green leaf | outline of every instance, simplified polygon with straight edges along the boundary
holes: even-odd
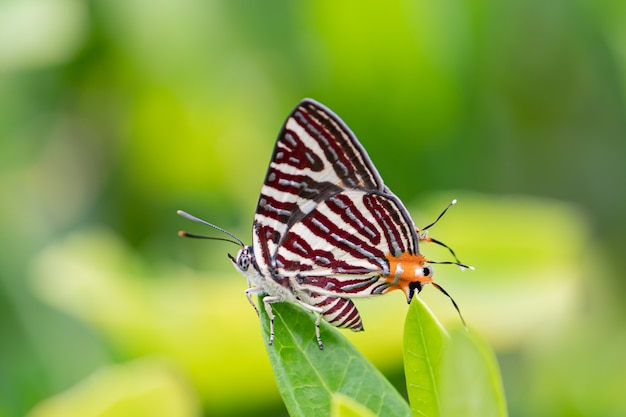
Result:
[[[451,333],[451,342],[445,350],[441,368],[441,378],[439,386],[440,396],[444,399],[441,403],[442,415],[446,416],[473,417],[507,416],[506,404],[498,366],[493,352],[486,342],[480,338],[476,332],[459,329]]]
[[[374,413],[363,405],[358,403],[354,400],[341,394],[335,394],[332,396],[331,413],[331,417],[377,417]]]
[[[369,409],[376,415],[395,416],[410,416],[410,409],[405,400],[387,380],[340,332],[323,321],[321,325],[321,336],[325,346],[325,350],[320,350],[315,338],[314,315],[290,303],[277,303],[272,306],[275,316],[275,338],[273,347],[269,345],[269,321],[262,302],[259,302],[263,334],[269,358],[273,368],[280,393],[291,416],[313,416],[330,415],[333,395],[340,393]]]
[[[404,352],[405,372],[408,394],[413,416],[435,417],[440,415],[441,399],[438,382],[440,373],[440,367],[443,355],[443,351],[449,342],[449,336],[424,303],[416,296],[411,303],[405,324],[404,345]]]
[[[413,416],[438,417],[506,416],[507,412],[500,375],[495,356],[491,349],[475,332],[462,330],[454,331],[450,336],[419,298],[414,298],[411,304],[405,325],[404,349],[406,382]]]

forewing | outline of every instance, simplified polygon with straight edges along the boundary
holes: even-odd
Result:
[[[276,143],[267,174],[261,190],[253,225],[253,244],[257,264],[262,271],[269,272],[274,276],[275,266],[271,263],[275,257],[278,246],[290,228],[314,210],[320,202],[347,189],[353,189],[376,192],[383,192],[385,187],[379,175],[365,151],[349,128],[331,111],[324,106],[310,99],[305,99],[292,111],[282,128]]]

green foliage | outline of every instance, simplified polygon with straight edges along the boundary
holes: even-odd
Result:
[[[341,394],[333,394],[331,408],[331,417],[375,417],[376,415],[369,409],[355,401],[351,398]]]
[[[417,296],[413,301],[405,324],[404,343],[404,363],[408,394],[413,414],[427,416],[439,416],[442,400],[439,390],[440,373],[444,351],[449,345],[449,336]]]
[[[451,332],[451,341],[443,353],[440,371],[439,393],[441,397],[441,415],[452,417],[502,417],[507,415],[506,403],[499,368],[494,354],[491,347],[473,330],[468,331],[457,329]]]
[[[280,392],[291,416],[317,416],[330,414],[334,394],[341,394],[366,407],[377,415],[402,416],[410,415],[410,411],[406,402],[398,392],[370,362],[338,331],[326,323],[321,324],[321,336],[325,346],[325,350],[320,350],[315,338],[314,324],[311,314],[296,306],[288,303],[277,303],[272,306],[275,316],[275,340],[273,346],[267,345],[268,355],[272,364]],[[269,322],[261,301],[262,328],[266,344],[269,339]]]
[[[320,350],[315,340],[313,319],[311,314],[292,304],[279,303],[272,306],[276,314],[274,346],[267,345],[268,354],[273,367],[279,389],[291,416],[305,416],[334,415],[348,415],[363,407],[376,415],[439,417],[506,416],[506,407],[498,368],[490,348],[474,334],[458,331],[449,335],[419,298],[415,298],[408,314],[405,329],[404,353],[406,380],[410,406],[372,364],[367,361],[343,336],[341,332],[325,323],[321,325],[325,351]],[[269,339],[269,319],[262,308],[262,329],[266,343]]]
[[[457,417],[501,417],[507,415],[505,399],[498,367],[491,349],[474,331],[456,330],[449,335],[421,300],[417,297],[412,303],[406,321],[404,346],[407,387],[413,415]]]

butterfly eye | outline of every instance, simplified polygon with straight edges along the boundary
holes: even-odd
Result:
[[[236,262],[238,267],[241,271],[247,271],[251,263],[251,249],[250,247],[246,247],[239,251]]]
[[[248,268],[250,263],[249,261],[249,257],[247,256],[240,256],[238,260],[238,264],[239,268],[243,271],[246,271]]]

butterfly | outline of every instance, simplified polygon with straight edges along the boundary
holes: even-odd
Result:
[[[385,184],[362,145],[341,119],[325,106],[311,99],[304,99],[291,112],[279,133],[259,198],[252,227],[252,245],[246,245],[230,232],[182,211],[177,212],[188,219],[208,225],[226,234],[230,238],[217,238],[178,232],[183,236],[225,240],[241,246],[236,256],[228,255],[234,266],[249,281],[245,293],[250,304],[259,312],[252,296],[260,295],[270,321],[269,345],[274,343],[274,322],[273,303],[290,302],[316,314],[315,333],[320,350],[324,348],[320,333],[320,325],[322,318],[335,327],[360,331],[364,329],[360,315],[352,299],[384,294],[393,290],[403,290],[408,302],[427,284],[431,284],[449,298],[460,315],[458,306],[447,292],[433,281],[433,263],[455,264],[463,268],[472,268],[459,262],[452,250],[443,243],[428,236],[426,230],[436,223],[455,201],[448,205],[435,221],[422,229],[416,228],[406,208],[400,200]],[[448,248],[456,261],[432,262],[419,253],[419,241],[433,242]]]

